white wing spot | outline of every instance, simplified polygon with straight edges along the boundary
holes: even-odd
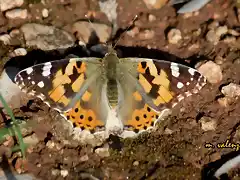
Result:
[[[50,75],[51,74],[50,69],[46,69],[48,70],[44,70],[42,73],[43,76],[45,77]]]
[[[26,69],[26,72],[28,75],[32,73],[33,72],[33,68],[31,67],[30,67]]]
[[[179,82],[177,84],[177,88],[181,89],[184,85],[183,83]]]
[[[188,71],[193,77],[196,70],[192,68],[189,68]]]
[[[192,81],[193,81],[193,78],[189,79]]]
[[[30,81],[32,82],[30,83],[34,85],[36,83],[34,81]]]
[[[175,77],[179,77],[180,73],[179,72],[179,68],[177,63],[172,62],[171,65],[170,69],[171,68],[172,75]]]
[[[45,63],[44,64],[43,70],[45,68],[51,68],[52,67],[51,62],[47,62]]]
[[[172,75],[175,77],[179,77],[180,73],[175,71],[172,71]]]
[[[26,79],[30,80],[32,78],[30,76]]]
[[[52,64],[50,62],[46,62],[48,63],[45,63],[42,69],[43,70],[42,75],[45,77],[50,75],[52,73],[50,71],[52,67]]]
[[[43,81],[40,81],[37,85],[41,88],[45,87],[44,86],[44,85]]]
[[[191,84],[188,82],[185,84],[188,86]]]

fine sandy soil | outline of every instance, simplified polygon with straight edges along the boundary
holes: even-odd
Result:
[[[226,25],[230,29],[239,30],[239,21],[235,1],[214,0],[197,13],[190,16],[178,15],[173,7],[165,6],[159,10],[149,10],[144,3],[139,3],[140,0],[120,1],[117,11],[118,19],[119,35],[130,23],[135,14],[140,16],[131,29],[138,28],[139,32],[133,37],[127,35],[121,38],[116,48],[122,57],[135,56],[178,61],[193,67],[198,63],[203,63],[211,60],[219,64],[222,70],[223,78],[221,82],[214,84],[207,83],[199,93],[184,100],[174,108],[171,115],[159,124],[157,130],[150,133],[144,133],[134,139],[120,139],[111,135],[104,145],[93,147],[89,145],[82,145],[67,135],[68,129],[64,127],[63,122],[57,112],[51,110],[39,100],[35,99],[23,108],[13,110],[18,117],[27,117],[34,125],[31,133],[36,133],[39,142],[27,152],[28,172],[41,179],[89,179],[93,178],[104,179],[207,179],[209,180],[220,159],[236,151],[230,148],[224,148],[220,149],[216,147],[206,148],[204,144],[209,143],[213,145],[224,142],[228,139],[232,142],[236,143],[240,141],[240,100],[236,100],[225,106],[218,102],[222,96],[220,88],[230,83],[240,84],[239,40],[233,45],[223,41],[224,37],[215,45],[206,40],[207,28],[214,21],[219,22],[221,26]],[[77,20],[83,18],[86,13],[91,10],[96,12],[96,19],[100,18],[101,23],[109,23],[104,15],[98,9],[98,1],[70,1],[65,2],[52,1],[44,6],[53,10],[48,19],[38,21],[38,23],[49,24],[68,30],[68,26]],[[31,61],[32,57],[40,59],[42,53],[49,59],[64,56],[70,52],[74,54],[79,54],[78,48],[70,48],[64,55],[60,55],[55,52],[48,52],[46,56],[45,52],[34,50],[24,61]],[[167,34],[172,27],[179,29],[182,33],[183,41],[180,45],[172,45],[168,43]],[[216,127],[209,131],[203,131],[200,120],[205,118],[216,122]],[[110,154],[101,156],[94,151],[98,148],[104,147],[108,144]],[[29,9],[34,16],[43,5],[35,2]],[[0,30],[4,31],[20,25],[18,21],[2,26]],[[239,179],[238,175],[240,171],[235,169],[227,175],[232,179]],[[153,37],[147,38],[142,33],[146,30],[155,31]],[[149,21],[149,15],[156,16],[156,21]],[[69,174],[63,178],[65,171]],[[74,9],[67,13],[66,9]],[[61,19],[57,17],[64,13]],[[201,29],[200,34],[195,35]]]

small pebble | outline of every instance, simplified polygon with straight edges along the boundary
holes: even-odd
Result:
[[[101,157],[109,157],[110,155],[109,151],[109,147],[107,146],[102,148],[98,148],[95,150],[95,154],[96,153]]]
[[[214,44],[215,45],[219,42],[220,38],[221,37],[217,36],[215,31],[213,30],[209,30],[206,35],[206,40]]]
[[[155,34],[156,33],[152,30],[145,30],[141,32],[138,34],[139,39],[142,40],[148,40],[153,38]]]
[[[229,85],[222,87],[221,91],[222,93],[223,94],[228,97],[233,98],[239,97],[240,95],[240,85],[232,83],[229,84]]]
[[[217,130],[216,129],[217,125],[216,120],[208,117],[202,117],[200,120],[202,130],[205,131]]]
[[[156,16],[155,16],[151,14],[148,16],[149,23],[150,22],[152,22],[156,20],[157,19]]]
[[[218,83],[222,80],[223,77],[221,68],[220,67],[220,66],[215,63],[211,61],[209,61],[199,67],[198,70],[200,73],[206,77],[207,81],[213,84]]]
[[[26,19],[28,15],[28,13],[27,9],[12,9],[14,10],[10,10],[6,12],[5,16],[9,19]]]
[[[16,49],[12,52],[10,54],[11,57],[21,56],[25,56],[27,54],[27,50],[23,48],[18,48]]]
[[[46,146],[50,149],[54,148],[55,144],[53,141],[49,140],[46,144]]]
[[[20,30],[18,29],[15,29],[11,30],[12,31],[8,34],[12,37],[14,37],[20,34]]]
[[[56,176],[60,174],[60,170],[56,169],[52,169],[54,170],[51,170],[51,174],[54,176]]]
[[[47,18],[49,16],[49,12],[45,7],[42,11],[42,14],[43,18]]]
[[[233,36],[229,37],[224,38],[224,40],[223,41],[228,44],[234,44],[236,41],[236,37]]]
[[[164,134],[169,135],[173,133],[173,130],[172,130],[168,128],[166,128],[164,132]]]
[[[139,165],[139,161],[134,161],[133,164],[133,166],[138,166]]]
[[[230,103],[231,105],[232,101],[231,98],[227,97],[222,97],[224,98],[220,98],[217,100],[220,106],[224,107],[228,107]]]
[[[10,45],[11,38],[10,35],[6,34],[2,34],[4,35],[0,35],[0,41],[1,41],[6,45]]]
[[[60,172],[61,176],[66,177],[68,174],[68,170],[61,170]]]
[[[218,21],[214,21],[208,25],[208,29],[213,30],[215,30],[218,26],[219,28],[219,22]]]
[[[85,155],[81,157],[80,156],[80,161],[85,162],[86,160],[87,162],[89,158],[87,154]]]
[[[224,60],[224,58],[218,55],[217,55],[215,59],[216,64],[220,65],[223,64]]]
[[[32,135],[24,137],[24,139],[23,137],[24,143],[31,145],[36,145],[39,141],[39,140],[35,133],[32,134]]]
[[[163,6],[169,1],[167,0],[143,0],[146,5],[148,9],[159,9]]]
[[[221,36],[226,34],[228,32],[228,28],[225,24],[225,26],[220,26],[216,28],[216,34],[218,37],[222,37]]]
[[[229,28],[228,33],[234,36],[240,36],[240,33],[235,30],[231,29],[230,30]]]
[[[182,39],[181,32],[180,30],[176,29],[171,29],[168,34],[167,37],[168,35],[168,39],[169,43],[174,44],[178,44],[181,39]]]

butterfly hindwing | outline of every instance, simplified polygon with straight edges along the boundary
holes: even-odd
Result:
[[[100,127],[104,125],[106,109],[99,110],[99,106],[106,106],[99,103],[104,103],[101,99],[101,94],[104,82],[101,76],[101,71],[100,64],[101,59],[97,58],[72,58],[70,59],[66,59],[49,62],[36,65],[23,70],[18,73],[15,78],[15,81],[22,90],[28,93],[36,96],[40,98],[51,107],[59,111],[64,117],[72,122],[74,127],[79,127],[82,129],[86,129],[94,131],[96,127]]]
[[[136,132],[147,129],[148,127],[152,127],[162,114],[165,109],[170,109],[176,105],[180,101],[193,93],[197,93],[205,83],[205,78],[198,72],[195,69],[182,65],[176,63],[158,60],[139,58],[125,58],[120,60],[120,72],[125,72],[118,75],[120,84],[124,99],[119,106],[119,114],[127,130],[128,128],[132,129]]]

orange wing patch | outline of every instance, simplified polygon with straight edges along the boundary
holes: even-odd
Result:
[[[131,119],[127,121],[126,126],[128,130],[132,130],[136,132],[136,133],[140,131],[141,130],[146,130],[148,128],[153,126],[155,121],[159,118],[159,116],[160,112],[156,112],[150,107],[149,107],[146,103],[142,109],[136,109],[133,111]]]
[[[104,125],[97,117],[93,110],[89,109],[83,109],[80,105],[80,101],[78,101],[74,107],[70,110],[68,112],[64,112],[63,114],[66,118],[66,119],[71,121],[72,122],[74,127],[78,127],[82,129],[82,130],[86,129],[92,132],[94,132],[96,128],[100,128],[104,126]]]
[[[57,71],[55,76],[52,82],[52,90],[48,92],[49,97],[55,102],[63,103],[65,107],[66,106],[70,103],[71,98],[70,100],[66,95],[65,96],[66,90],[64,87],[65,84],[70,84],[73,92],[78,92],[82,86],[85,76],[84,72],[86,69],[86,63],[78,61],[74,61],[74,59],[72,59],[70,63],[64,68]],[[72,78],[69,76],[73,75],[77,78]]]
[[[174,97],[174,93],[170,90],[170,82],[167,74],[162,68],[159,73],[153,61],[143,61],[139,63],[138,62],[138,67],[139,77],[138,75],[140,85],[142,86],[146,93],[151,94],[150,96],[153,98],[153,102],[156,106],[160,106],[161,104],[165,104],[170,102],[173,98]]]
[[[78,73],[82,73],[86,71],[86,63],[81,62],[74,58],[73,57],[70,61],[70,63],[66,66],[65,71],[66,74],[69,75],[73,74],[73,69],[76,69]]]

